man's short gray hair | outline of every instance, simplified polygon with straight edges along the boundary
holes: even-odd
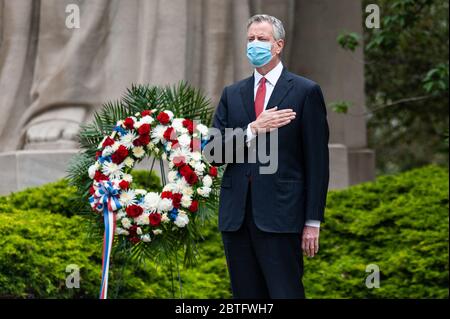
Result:
[[[273,35],[275,40],[285,39],[285,30],[283,24],[280,20],[275,17],[269,15],[263,14],[259,14],[251,17],[248,21],[247,26],[247,30],[254,23],[268,22],[268,23],[272,24],[273,28]]]

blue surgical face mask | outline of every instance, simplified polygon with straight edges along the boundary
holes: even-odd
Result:
[[[247,47],[247,56],[251,64],[255,67],[261,67],[267,64],[272,60],[272,56],[271,50],[272,46],[271,42],[265,41],[257,41],[255,40],[251,42],[248,42]]]

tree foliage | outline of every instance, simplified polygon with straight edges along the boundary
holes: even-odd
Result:
[[[429,163],[448,164],[448,77],[449,73],[448,58],[448,1],[438,0],[383,0],[371,1],[365,0],[363,6],[375,3],[381,8],[381,29],[364,29],[363,36],[353,33],[342,33],[337,40],[343,48],[353,51],[363,38],[365,57],[365,74],[368,117],[368,146],[376,151],[377,167],[379,173],[403,171]]]

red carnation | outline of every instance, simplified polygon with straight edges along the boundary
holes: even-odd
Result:
[[[102,154],[102,152],[101,151],[97,151],[95,155],[95,159],[97,160]]]
[[[195,184],[196,182],[197,184],[198,178],[198,177],[195,172],[191,172],[193,173],[188,174],[190,175],[184,176],[187,182],[191,185]]]
[[[95,186],[91,185],[89,191],[90,194],[93,195],[94,195],[95,191],[94,187]]]
[[[192,135],[194,130],[194,124],[192,120],[186,119],[184,121],[183,119],[182,125],[187,128],[190,134]]]
[[[124,122],[125,127],[131,130],[132,129],[134,128],[134,120],[130,117],[129,117],[125,119]]]
[[[150,225],[156,227],[160,225],[161,221],[161,215],[158,213],[152,213],[149,215],[149,219]]]
[[[129,153],[127,148],[123,145],[120,145],[118,149],[112,154],[111,159],[113,163],[119,164],[125,160]]]
[[[139,127],[138,132],[139,135],[146,135],[150,133],[151,126],[149,126],[151,125],[146,123],[144,124],[143,124]]]
[[[185,164],[185,165],[180,166],[180,167],[179,171],[181,175],[185,177],[191,174],[193,171],[190,167],[190,166]]]
[[[181,203],[181,199],[183,195],[179,193],[174,193],[172,199],[173,207],[178,209],[179,207],[180,209]]]
[[[173,127],[168,127],[165,131],[163,135],[164,139],[166,139],[168,141],[172,141],[172,139],[176,137]]]
[[[113,145],[115,142],[113,138],[112,140],[112,138],[108,136],[105,141],[104,141],[102,145],[103,147],[104,149],[104,147]]]
[[[129,234],[129,236],[133,236],[132,237],[137,235],[137,230],[138,226],[136,225],[131,225],[128,230]]]
[[[119,183],[119,187],[124,190],[129,188],[130,183],[127,181],[123,180]]]
[[[194,200],[193,200],[189,208],[190,211],[192,212],[196,212],[198,209],[198,201]]]
[[[134,218],[138,217],[143,213],[143,209],[141,206],[137,205],[131,205],[126,208],[126,212],[128,216]]]
[[[170,191],[163,191],[161,194],[161,199],[168,198],[168,199],[172,199],[173,195],[174,194]]]
[[[164,112],[160,112],[157,117],[157,119],[160,123],[164,125],[168,123],[169,123],[170,118],[168,114]]]
[[[94,180],[98,182],[105,180],[109,180],[109,178],[105,175],[100,172],[101,171],[96,171],[95,173]]]
[[[148,135],[140,135],[138,138],[133,141],[133,145],[136,146],[144,146],[150,143],[150,136]]]
[[[146,116],[150,116],[152,113],[152,111],[150,110],[145,110],[141,112],[141,116],[143,117]]]
[[[218,173],[218,171],[216,167],[212,166],[213,167],[210,167],[209,171],[209,175],[214,176],[212,177],[217,177]]]

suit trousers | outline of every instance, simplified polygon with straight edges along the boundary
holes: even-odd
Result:
[[[287,233],[273,233],[260,230],[254,222],[252,207],[251,190],[251,181],[247,190],[245,216],[241,227],[236,231],[223,231],[222,235],[228,270],[230,276],[233,299],[300,299],[305,298],[302,281],[303,269],[303,258],[301,248],[301,234]]]

